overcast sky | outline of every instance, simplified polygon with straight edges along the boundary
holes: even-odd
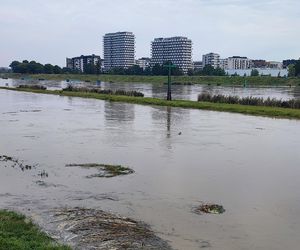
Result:
[[[0,0],[0,66],[8,66],[12,60],[35,60],[43,63],[50,63],[65,66],[65,57],[71,57],[92,53],[103,56],[102,49],[102,38],[105,33],[121,31],[132,31],[136,37],[136,57],[150,56],[150,43],[155,37],[186,36],[193,40],[193,60],[201,60],[203,53],[216,52],[220,54],[222,58],[235,55],[246,56],[252,59],[280,60],[300,57],[300,0],[294,0],[25,0]]]

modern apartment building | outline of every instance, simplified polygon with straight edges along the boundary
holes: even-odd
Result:
[[[70,58],[66,58],[66,67],[73,70],[77,70],[81,72],[84,72],[84,70],[87,64],[90,64],[99,65],[100,69],[101,67],[101,57],[93,54],[91,55],[85,55],[87,56],[82,55],[78,57]]]
[[[227,70],[228,68],[228,59],[227,58],[225,59],[220,59],[219,63],[219,67],[224,70]]]
[[[140,58],[136,60],[135,59],[135,64],[144,69],[142,70],[144,70],[148,67],[150,67],[151,61],[151,59],[147,57],[143,57],[141,58]]]
[[[171,61],[175,65],[185,74],[189,71],[188,70],[193,68],[192,61],[192,41],[186,37],[176,36],[178,37],[162,38],[155,38],[151,43],[151,54],[152,56],[151,61],[151,65],[160,64],[161,66],[164,62]]]
[[[225,60],[227,60],[227,68],[225,68],[229,70],[236,69],[248,69],[252,68],[252,60],[247,58],[247,57],[234,56],[229,58]]]
[[[119,67],[122,68],[127,68],[135,64],[135,35],[131,32],[119,32],[115,33],[109,33],[104,35],[103,40],[104,63],[104,69],[107,71],[113,68]]]
[[[216,68],[220,67],[220,55],[216,53],[209,53],[202,56],[203,67],[207,66],[205,65],[210,65],[216,69]]]
[[[202,61],[194,61],[193,63],[193,67],[194,71],[199,71],[203,69],[203,65]]]

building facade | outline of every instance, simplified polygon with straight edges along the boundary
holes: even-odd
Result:
[[[66,58],[66,66],[67,68],[81,72],[84,72],[85,68],[88,64],[92,64],[99,67],[100,70],[101,68],[101,57],[93,54],[91,55],[85,55],[87,56],[82,55],[78,57],[70,58]]]
[[[234,57],[229,57],[227,60],[227,68],[225,68],[229,70],[236,69],[248,69],[252,68],[252,60],[247,58],[248,57],[232,56]]]
[[[104,35],[103,40],[104,65],[104,69],[107,71],[114,68],[118,67],[126,69],[135,64],[135,35],[131,32],[118,32],[116,33],[109,33]]]
[[[177,36],[179,37],[161,38],[155,38],[151,43],[151,65],[159,64],[161,65],[166,62],[169,61],[176,65],[185,75],[188,71],[188,70],[193,68],[192,61],[192,41],[186,37]]]
[[[203,69],[203,65],[202,61],[194,61],[193,64],[193,70],[196,71],[201,71]]]
[[[142,57],[142,58],[135,60],[135,64],[142,68],[144,70],[148,67],[152,66],[151,65],[151,59],[147,57]]]
[[[216,68],[220,67],[220,55],[216,53],[209,53],[202,56],[203,67],[207,66],[205,65],[210,65],[216,69]]]

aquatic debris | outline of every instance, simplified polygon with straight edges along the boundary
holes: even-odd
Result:
[[[30,165],[28,165],[23,163],[23,161],[21,161],[13,157],[4,155],[0,155],[0,162],[6,162],[7,165],[4,166],[7,167],[9,165],[14,168],[15,167],[19,167],[22,171],[26,170],[30,170],[34,167]]]
[[[48,177],[48,173],[44,170],[43,170],[38,174],[41,178],[45,178]]]
[[[75,249],[143,249],[147,250],[154,249],[170,250],[171,248],[168,243],[156,236],[149,226],[141,222],[136,221],[129,218],[119,216],[100,210],[81,208],[73,208],[55,209],[53,219],[54,221],[50,223],[56,227],[55,234],[67,243],[71,243]]]
[[[196,208],[195,207],[195,212],[199,214],[205,213],[212,214],[221,214],[225,212],[225,210],[222,205],[214,204],[203,204],[201,205]]]
[[[32,165],[26,164],[25,164],[23,160],[18,159],[11,156],[4,155],[0,155],[0,166],[3,165],[6,167],[18,168],[24,172],[25,171],[36,169],[36,167],[39,165],[37,164]],[[38,175],[41,177],[48,177],[48,173],[46,171],[42,170]],[[1,163],[2,161],[2,165]]]
[[[20,85],[16,88],[30,89],[35,90],[46,90],[47,88],[45,86],[41,85]]]
[[[98,172],[100,173],[88,176],[87,177],[87,178],[102,177],[109,178],[121,175],[126,175],[134,173],[134,170],[130,169],[130,168],[119,165],[98,164],[96,163],[89,163],[87,164],[67,164],[66,167],[73,167],[92,168],[96,168],[100,171]]]

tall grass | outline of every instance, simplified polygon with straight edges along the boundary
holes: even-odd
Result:
[[[26,88],[31,89],[42,90],[46,90],[47,88],[45,86],[39,85],[19,85],[18,88]]]
[[[248,96],[250,97],[244,97],[225,95],[212,95],[208,92],[204,92],[198,95],[198,101],[205,102],[223,103],[232,104],[248,105],[253,106],[263,106],[276,107],[285,108],[300,109],[300,100],[296,99],[285,100],[273,98],[268,97],[267,99],[256,97]]]
[[[116,91],[114,91],[109,89],[103,90],[105,89],[96,88],[78,87],[73,87],[73,86],[69,84],[66,88],[63,89],[63,91],[79,92],[92,93],[102,94],[109,95],[114,95],[129,96],[140,97],[144,97],[144,94],[140,92],[136,91],[114,90]]]

